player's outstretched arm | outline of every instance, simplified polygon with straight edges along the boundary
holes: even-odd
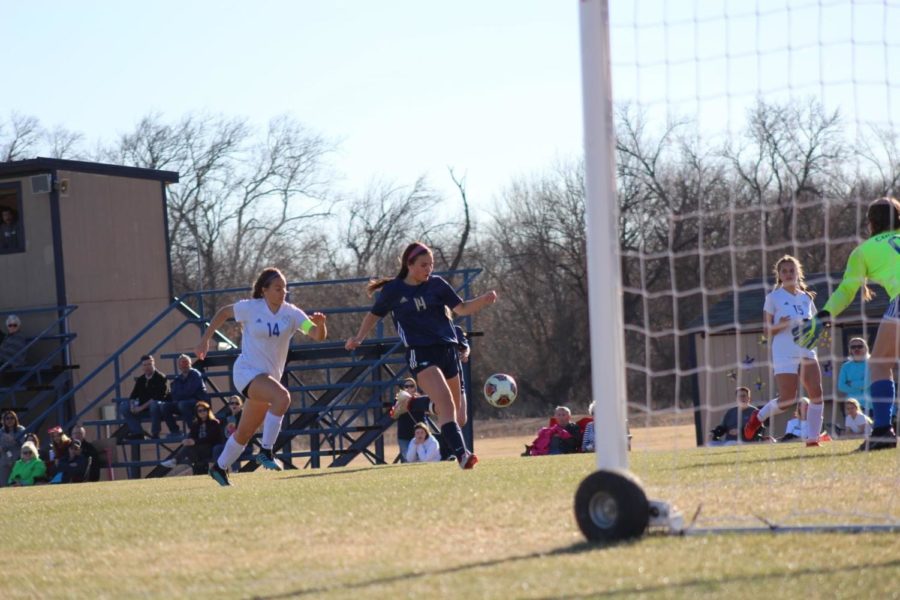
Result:
[[[372,313],[368,313],[364,318],[362,323],[356,335],[349,338],[348,339],[345,344],[345,349],[350,350],[354,350],[363,342],[380,318],[376,315]]]
[[[492,290],[484,294],[471,300],[462,302],[453,308],[453,312],[461,316],[465,316],[474,314],[486,307],[496,302],[498,297],[496,291]]]
[[[195,353],[199,360],[203,360],[206,356],[209,347],[209,343],[212,337],[221,326],[229,319],[234,318],[234,312],[233,305],[228,305],[218,310],[203,335],[200,342],[196,348]]]
[[[826,327],[830,326],[830,320],[831,316],[828,311],[823,310],[818,312],[815,316],[810,319],[805,319],[799,324],[792,329],[792,335],[795,343],[804,348],[811,349],[815,347]]]

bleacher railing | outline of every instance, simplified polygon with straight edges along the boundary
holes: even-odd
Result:
[[[160,324],[174,313],[179,313],[183,319],[178,325],[164,332],[160,340],[150,346],[142,345],[139,353],[167,356],[166,351],[172,349],[172,340],[186,328],[196,327],[201,331],[205,330],[213,315],[205,313],[220,304],[211,299],[250,297],[250,287],[192,292],[174,299],[171,304],[152,318],[105,360],[42,413],[29,421],[33,424],[40,423],[61,406],[70,405],[75,397],[89,385],[102,381],[105,387],[61,425],[66,429],[85,420],[86,415],[97,411],[100,406],[123,398],[123,383],[130,383],[140,367],[140,361],[129,361],[126,365],[124,357],[151,332],[159,333]],[[358,418],[368,410],[382,410],[385,401],[384,395],[394,384],[394,378],[381,379],[380,370],[393,361],[397,362],[396,354],[401,346],[398,338],[385,339],[384,322],[380,320],[374,333],[374,338],[389,344],[387,352],[378,359],[368,360],[341,349],[339,359],[316,365],[288,365],[287,374],[309,368],[327,370],[329,380],[324,383],[289,385],[290,391],[300,393],[311,399],[316,399],[315,392],[323,393],[328,389],[345,388],[354,390],[340,395],[345,398],[358,390],[369,390],[369,398],[361,404],[346,404],[342,402],[312,411],[326,414],[331,422],[336,422],[332,414],[338,410],[353,410],[353,418]],[[464,299],[472,298],[470,284],[481,273],[481,269],[461,269],[452,272],[436,273],[449,279]],[[338,315],[363,315],[371,310],[371,301],[361,305],[316,307],[306,304],[302,307],[308,312],[321,312],[332,318]],[[344,279],[290,283],[287,291],[341,285],[365,285],[370,278],[349,278]],[[361,364],[366,364],[365,374],[348,386],[331,382],[331,370]],[[227,350],[212,350],[208,356],[237,355],[239,344],[219,333],[215,339]],[[329,436],[336,440],[346,431],[348,420],[342,426],[307,430],[304,434]],[[215,373],[204,373],[207,379],[219,375],[227,375],[230,386],[231,364],[226,369]],[[295,414],[308,410],[306,402],[302,402],[302,407],[292,409]],[[471,330],[471,317],[463,317],[464,328]],[[318,344],[305,343],[304,348],[314,347]],[[322,347],[336,344],[332,341],[323,343]]]

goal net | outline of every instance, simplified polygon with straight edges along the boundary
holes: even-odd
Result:
[[[738,431],[751,410],[736,400],[736,388],[748,388],[752,406],[761,407],[780,392],[763,317],[766,296],[775,289],[773,267],[779,258],[790,254],[801,263],[818,311],[839,284],[850,251],[868,236],[864,214],[869,201],[900,192],[900,4],[889,0],[731,1],[636,0],[609,4],[616,186],[619,206],[619,260],[624,297],[624,343],[629,425],[637,440],[652,426],[658,450],[630,453],[630,469],[642,478],[648,495],[674,503],[699,527],[900,526],[900,452],[855,453],[863,438],[846,427],[851,396],[867,410],[849,348],[852,339],[872,342],[889,297],[875,285],[873,301],[853,300],[817,348],[824,401],[821,447],[806,447],[791,421],[795,407],[769,420],[758,441],[744,443]],[[812,395],[801,385],[799,396]]]

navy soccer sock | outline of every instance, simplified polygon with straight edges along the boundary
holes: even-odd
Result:
[[[870,395],[872,400],[873,414],[873,427],[876,428],[889,426],[891,422],[891,411],[895,396],[895,389],[894,382],[889,379],[876,381],[871,383],[870,388]]]
[[[452,454],[459,460],[467,451],[460,427],[456,422],[452,421],[442,425],[441,430],[442,438]]]

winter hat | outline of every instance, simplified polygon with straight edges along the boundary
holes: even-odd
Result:
[[[21,448],[21,451],[29,450],[35,458],[38,458],[38,451],[34,443],[31,440],[24,442]]]

